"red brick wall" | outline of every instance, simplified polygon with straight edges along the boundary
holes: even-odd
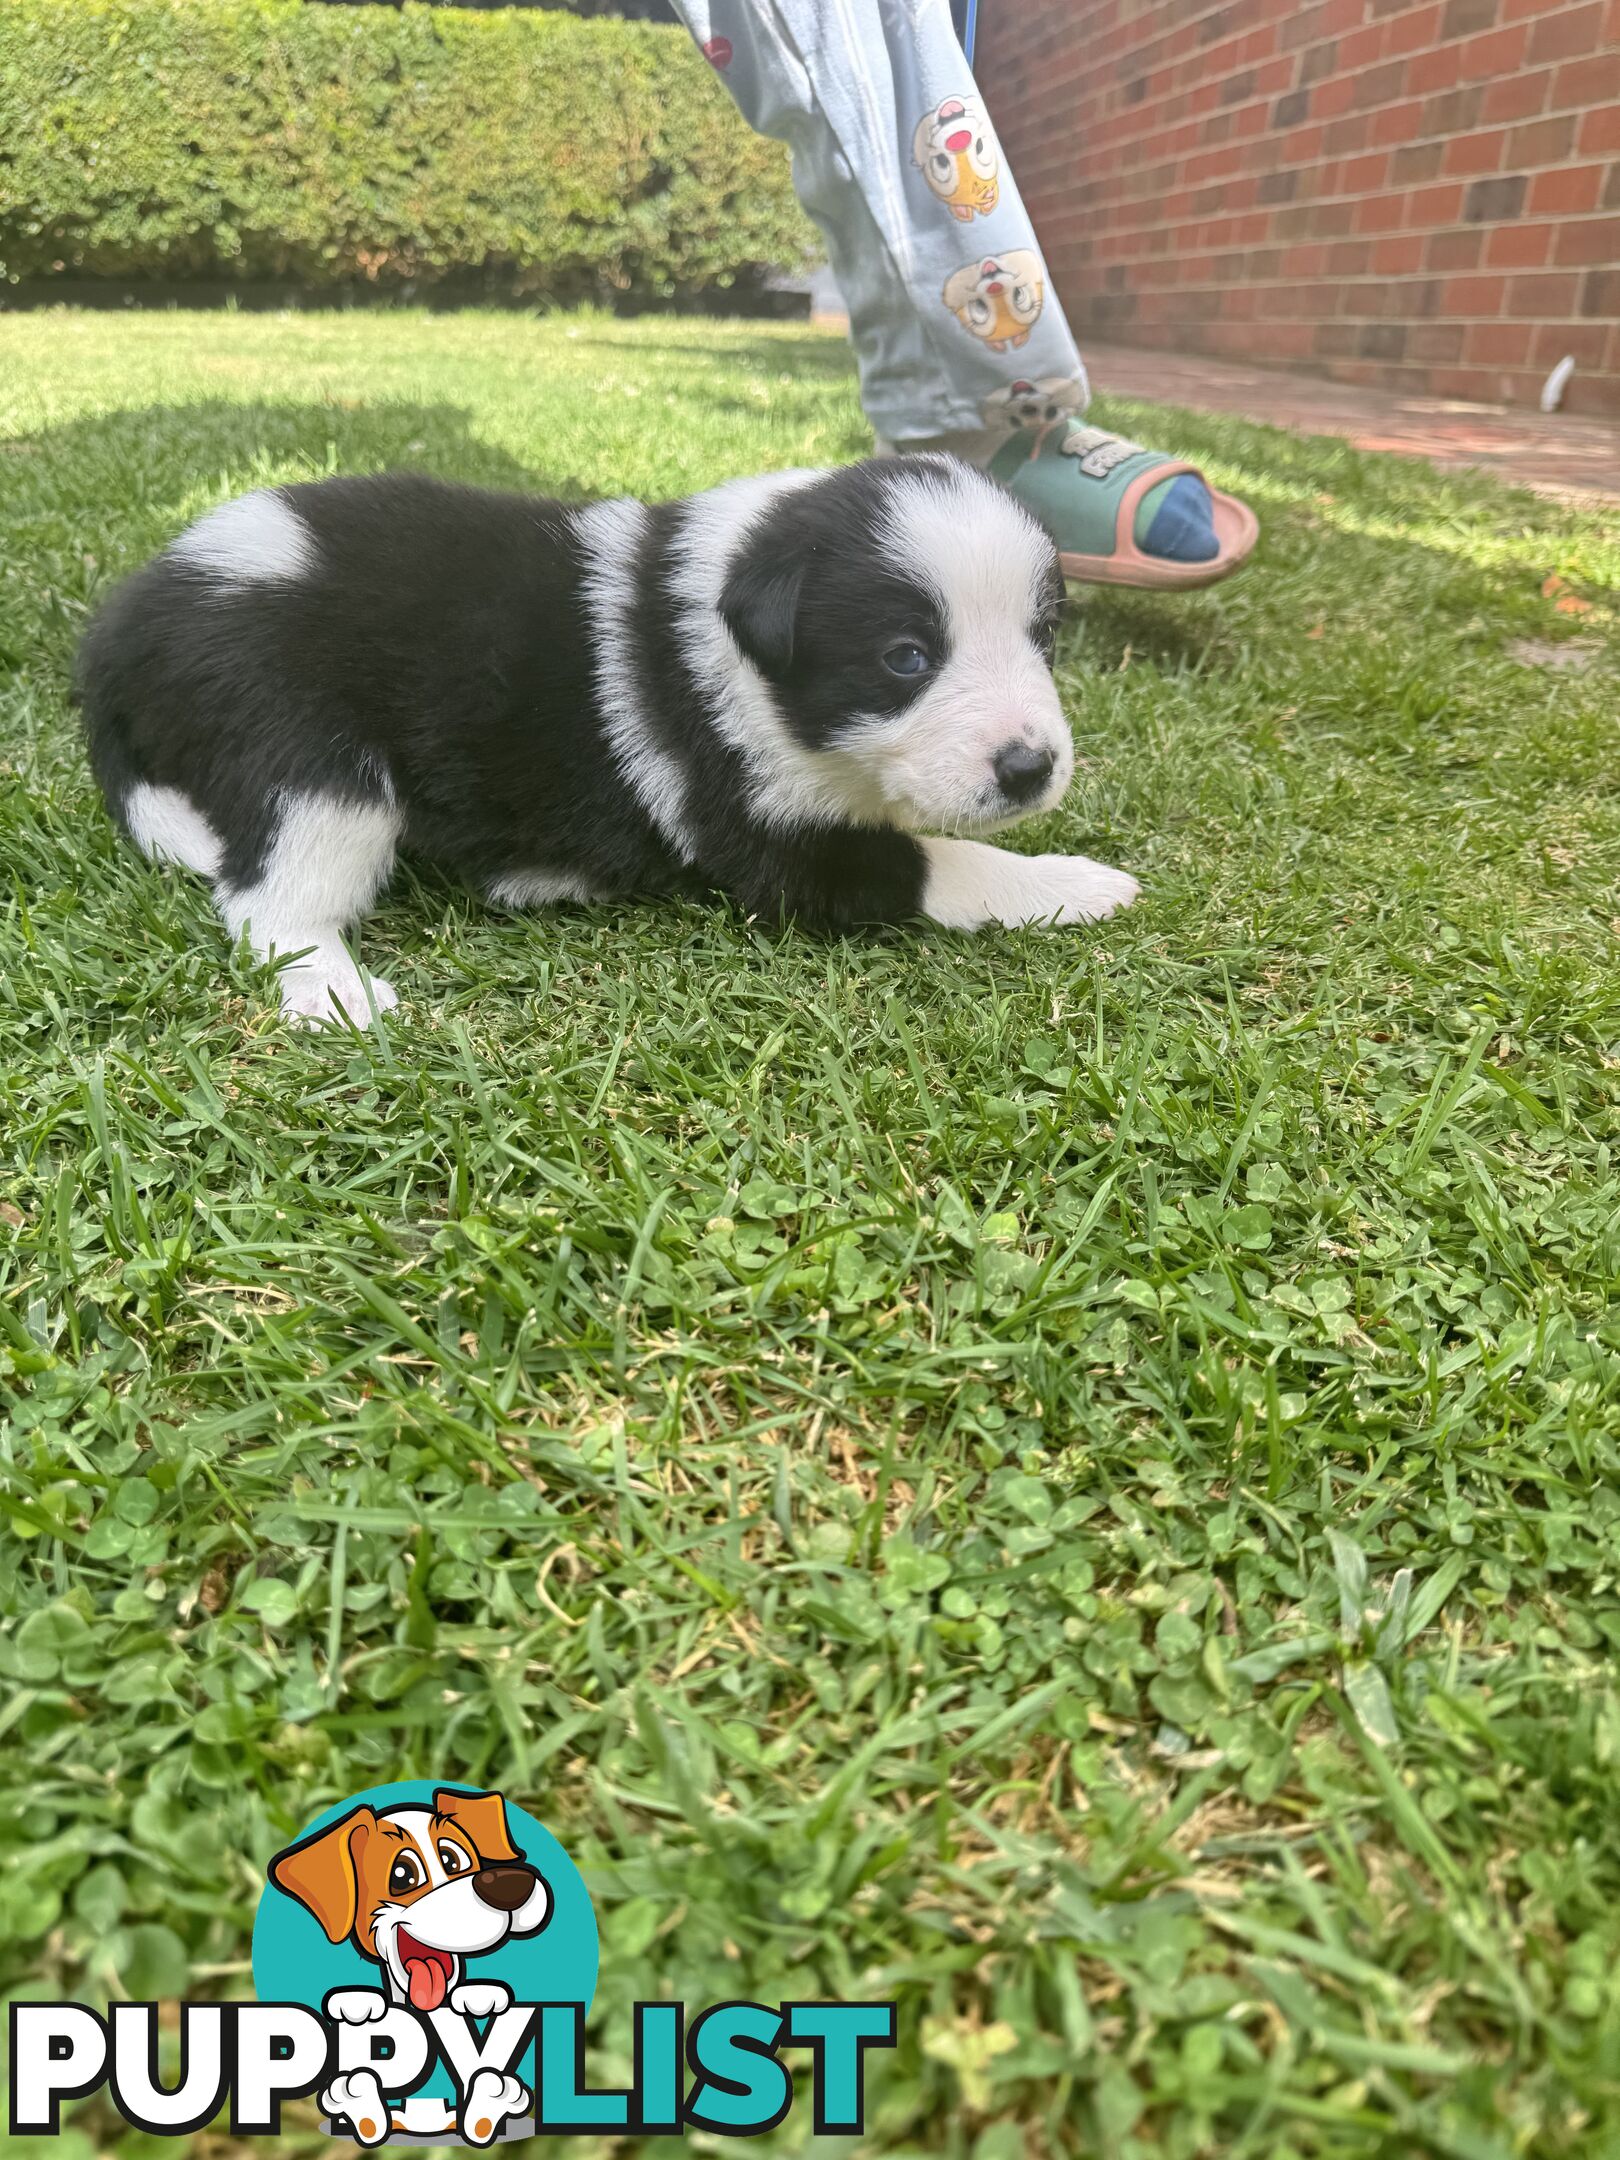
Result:
[[[1467,398],[1533,403],[1548,372],[1566,352],[1578,360],[1567,408],[1620,414],[1620,0],[1040,0],[984,0],[977,73],[1048,255],[1053,280],[1083,334],[1324,371],[1340,379]]]

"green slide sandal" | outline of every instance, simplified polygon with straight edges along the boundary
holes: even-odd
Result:
[[[1185,590],[1207,586],[1229,576],[1249,557],[1259,536],[1258,520],[1246,504],[1207,485],[1194,467],[1072,418],[1038,430],[1021,430],[992,459],[989,471],[1033,511],[1058,542],[1065,576],[1074,582]]]

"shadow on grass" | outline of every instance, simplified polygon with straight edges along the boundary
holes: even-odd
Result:
[[[816,377],[821,380],[854,380],[855,358],[846,341],[802,324],[785,324],[781,337],[770,340],[746,339],[730,335],[712,342],[659,337],[655,340],[660,354],[676,355],[710,370],[719,362],[742,369]],[[578,331],[569,342],[575,351],[594,350],[620,355],[642,349],[648,340],[610,337]]]
[[[202,485],[215,494],[262,483],[273,467],[281,480],[410,468],[474,484],[582,496],[585,488],[562,466],[542,471],[525,466],[477,432],[470,408],[387,400],[253,401],[207,400],[89,414],[24,440],[0,469],[0,496],[22,501],[50,493],[53,479],[66,483],[60,492],[103,507],[121,501],[144,521],[168,508],[184,510]]]
[[[479,434],[470,408],[405,402],[211,400],[91,414],[0,446],[0,521],[8,540],[0,559],[0,612],[15,631],[5,642],[4,662],[66,679],[77,636],[108,591],[213,504],[259,486],[386,470],[415,470],[446,480],[584,502],[600,492],[571,471],[564,455],[549,467],[528,467]]]

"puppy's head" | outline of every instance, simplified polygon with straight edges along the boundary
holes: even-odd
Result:
[[[425,2012],[437,2009],[460,1979],[465,1958],[493,1951],[510,1936],[537,1933],[549,1920],[553,1901],[545,1880],[516,1853],[500,1796],[437,1790],[432,1807],[403,1805],[379,1815],[366,1805],[274,1858],[270,1879],[311,1911],[332,1943],[350,1939],[392,1977],[397,1994]]]
[[[878,460],[837,471],[784,495],[747,529],[730,557],[719,610],[744,665],[768,691],[778,764],[792,763],[796,800],[814,800],[855,823],[958,833],[991,831],[1056,804],[1073,777],[1073,744],[1052,680],[1052,652],[1065,589],[1057,549],[1036,520],[1000,486],[959,459],[929,455]]]

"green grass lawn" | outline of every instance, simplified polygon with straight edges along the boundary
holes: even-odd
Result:
[[[321,1805],[402,1774],[498,1783],[545,1818],[588,1871],[604,1930],[592,2073],[622,2076],[633,1999],[896,1995],[903,2044],[878,2066],[871,2154],[1038,2156],[1609,2155],[1620,2149],[1620,1003],[1614,632],[1620,525],[1341,445],[1111,401],[1103,417],[1194,456],[1259,508],[1266,536],[1252,571],[1205,597],[1081,596],[1059,670],[1085,766],[1069,804],[1013,844],[1081,847],[1142,877],[1140,908],[1092,932],[816,940],[696,904],[500,916],[437,880],[402,875],[362,940],[405,1003],[365,1037],[289,1033],[266,975],[232,956],[202,888],[117,844],[87,781],[65,692],[72,644],[99,595],[206,506],[255,484],[391,465],[566,495],[680,493],[753,468],[854,457],[865,441],[843,344],[810,331],[601,317],[0,317],[0,1490],[3,1967],[14,1987],[65,1994],[240,1991],[263,1863]],[[155,2148],[89,2109],[50,2154]],[[766,2149],[849,2155],[802,2114]]]

